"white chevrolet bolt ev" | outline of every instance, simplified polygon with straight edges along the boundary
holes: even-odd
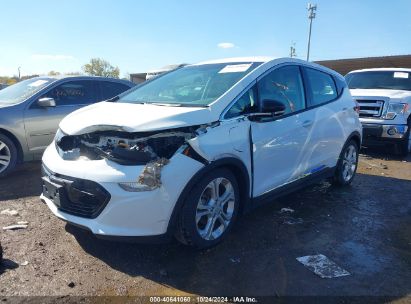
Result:
[[[342,76],[335,72],[319,65],[295,59],[235,58],[190,65],[162,75],[122,94],[112,100],[85,107],[67,116],[61,123],[54,141],[46,150],[43,157],[43,191],[41,198],[56,216],[70,223],[86,228],[99,237],[166,240],[173,236],[185,244],[201,248],[214,246],[229,232],[238,216],[258,205],[323,178],[330,178],[334,183],[342,185],[350,184],[356,172],[362,132],[356,105]]]

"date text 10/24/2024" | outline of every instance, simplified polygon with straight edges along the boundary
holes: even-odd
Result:
[[[256,303],[259,301],[253,297],[245,297],[241,296],[235,297],[215,297],[197,296],[193,297],[189,296],[153,296],[149,299],[151,303],[209,303]]]

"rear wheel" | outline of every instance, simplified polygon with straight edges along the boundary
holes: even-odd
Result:
[[[1,134],[0,135],[0,177],[4,177],[14,169],[17,163],[17,149],[13,142],[7,137],[5,135]]]
[[[354,140],[349,140],[351,141],[347,142],[342,151],[338,162],[333,181],[334,184],[343,186],[345,185],[349,185],[352,181],[356,173],[357,168],[358,164],[358,154],[359,148],[357,144]]]
[[[236,219],[239,208],[239,191],[237,182],[235,177],[228,169],[216,169],[203,177],[200,182],[195,185],[190,193],[187,197],[181,211],[180,215],[178,228],[176,236],[179,241],[185,244],[201,249],[208,248],[218,244],[231,229]]]

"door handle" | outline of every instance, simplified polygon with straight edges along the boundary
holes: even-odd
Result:
[[[311,126],[312,126],[313,122],[312,120],[307,120],[303,122],[302,125],[303,127],[307,128]]]

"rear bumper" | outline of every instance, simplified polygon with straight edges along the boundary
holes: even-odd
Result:
[[[376,124],[371,124],[363,123],[363,145],[372,144],[376,144],[393,143],[397,143],[403,141],[405,137],[409,130],[407,125],[398,125]]]

